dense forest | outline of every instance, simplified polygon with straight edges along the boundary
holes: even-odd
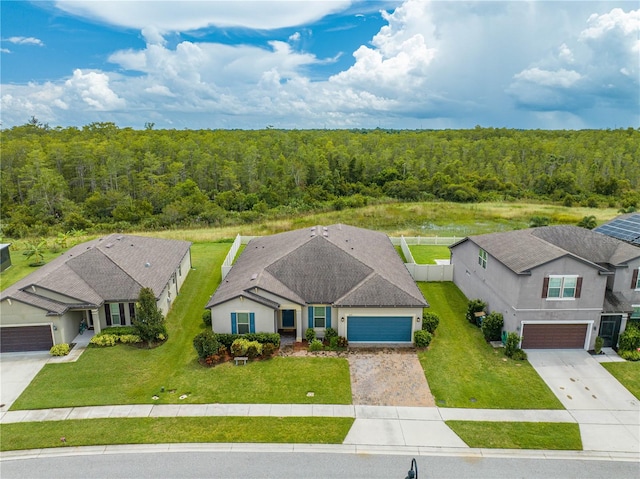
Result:
[[[95,123],[79,128],[51,128],[34,119],[25,125],[1,131],[1,224],[3,237],[20,238],[73,230],[104,231],[209,226],[253,221],[312,211],[357,207],[376,202],[442,200],[460,202],[535,200],[558,202],[565,205],[635,207],[640,203],[640,129],[560,131],[479,128],[468,130],[211,130],[154,130],[150,123],[145,130],[123,129],[112,123]]]

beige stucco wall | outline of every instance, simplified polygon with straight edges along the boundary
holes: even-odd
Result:
[[[245,298],[242,299],[239,298],[223,303],[212,308],[212,328],[217,333],[231,333],[231,312],[253,312],[255,315],[255,332],[265,332],[272,333],[277,332],[276,325],[276,315],[273,309]]]

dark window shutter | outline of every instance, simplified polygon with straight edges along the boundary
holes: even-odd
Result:
[[[549,281],[549,277],[545,277],[543,281],[542,296],[540,297],[544,298],[547,298],[548,292]]]
[[[130,321],[132,322],[135,318],[135,303],[129,303],[129,307]]]
[[[326,325],[325,323],[326,328],[330,328],[332,327],[331,318],[331,308],[332,307],[328,306],[326,308]]]
[[[255,313],[251,312],[250,314],[249,312],[250,320],[250,331],[251,333],[255,333]]]
[[[234,312],[232,312],[231,315],[231,333],[233,334],[237,334],[237,314]]]
[[[576,298],[580,298],[581,294],[582,283],[583,279],[582,277],[578,277],[576,283],[575,299]]]
[[[108,326],[112,326],[111,317],[109,304],[105,303],[104,308],[105,306],[106,321],[106,325]]]
[[[314,319],[313,314],[314,316],[314,310],[313,306],[309,306],[308,309],[308,328],[313,328],[314,326]]]
[[[638,274],[640,270],[640,269],[635,269],[633,272],[631,284],[631,289],[636,289],[638,278]]]
[[[123,325],[125,325],[126,324],[125,313],[124,303],[119,303],[120,320],[120,324]]]

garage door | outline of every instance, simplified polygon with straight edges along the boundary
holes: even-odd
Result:
[[[522,349],[584,349],[588,324],[527,324],[523,325],[522,342]]]
[[[351,342],[411,342],[412,317],[393,317],[349,316],[347,326],[347,339]]]
[[[53,345],[51,327],[47,325],[42,326],[34,326],[6,327],[0,328],[0,352],[48,351]]]

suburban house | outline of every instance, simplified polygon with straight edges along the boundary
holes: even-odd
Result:
[[[504,330],[516,332],[522,337],[521,348],[570,348],[593,349],[596,336],[601,336],[605,341],[605,346],[617,346],[619,333],[623,331],[629,318],[640,318],[640,248],[596,232],[573,226],[550,226],[530,229],[473,236],[468,237],[450,246],[452,263],[454,267],[454,282],[468,298],[479,298],[486,301],[488,312],[501,312],[504,317]]]
[[[87,242],[74,247],[0,293],[0,352],[48,350],[53,344],[70,343],[78,333],[82,319],[97,332],[106,327],[117,325],[130,325],[135,315],[135,307],[141,288],[148,287],[154,291],[159,309],[166,314],[191,269],[190,242],[127,235],[113,234],[106,237]]]
[[[414,330],[421,329],[422,308],[429,306],[386,234],[339,224],[326,227],[319,226],[251,239],[206,306],[212,313],[212,327],[217,333],[286,332],[294,334],[297,341],[301,341],[308,328],[313,328],[319,337],[323,336],[325,328],[331,327],[351,342],[378,343],[412,343]]]
[[[594,231],[613,237],[637,246],[640,246],[640,213],[629,213],[620,216],[594,229]]]

